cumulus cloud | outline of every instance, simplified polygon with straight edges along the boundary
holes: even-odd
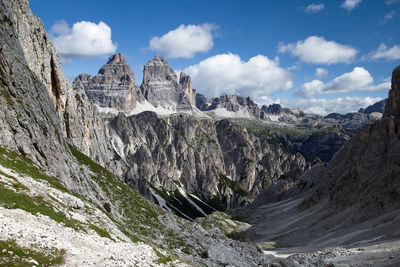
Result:
[[[357,7],[356,6],[362,2],[362,0],[345,0],[341,5],[341,7],[348,10],[349,11],[350,11]]]
[[[328,74],[328,70],[323,68],[317,68],[315,74],[316,76],[320,78],[324,77]]]
[[[311,4],[306,7],[305,10],[306,13],[317,13],[324,9],[325,8],[324,4],[320,3],[321,4]]]
[[[149,49],[165,54],[169,58],[192,58],[196,53],[209,51],[214,45],[213,40],[213,31],[219,28],[215,25],[206,23],[201,25],[181,25],[177,28],[168,32],[160,37],[155,37],[151,38],[149,45]]]
[[[314,36],[310,36],[303,41],[299,41],[295,43],[288,44],[280,43],[277,50],[281,53],[289,53],[300,58],[301,61],[312,64],[327,64],[327,65],[339,63],[349,63],[354,60],[355,57],[358,52],[356,49],[350,46],[339,44],[333,41],[328,41],[323,38],[325,37]]]
[[[108,25],[101,21],[97,24],[92,22],[84,21],[74,23],[71,29],[65,21],[62,20],[54,24],[51,29],[51,36],[54,44],[58,52],[64,60],[69,60],[73,58],[86,57],[94,57],[114,53],[117,47],[111,40],[111,29]]]
[[[375,84],[372,76],[368,71],[361,67],[355,67],[352,72],[342,74],[331,81],[327,83],[325,83],[319,80],[315,80],[306,83],[298,89],[296,91],[297,94],[303,96],[311,96],[317,94],[344,93],[358,90],[359,91],[375,91],[389,89],[391,85],[390,86],[390,82],[384,82],[379,84]]]
[[[396,60],[400,59],[400,46],[398,45],[394,45],[393,47],[389,48],[383,43],[382,43],[377,50],[373,52],[370,54],[370,58],[375,60],[377,59]]]
[[[298,108],[302,110],[307,113],[311,113],[315,114],[326,115],[333,112],[343,114],[351,112],[355,112],[370,105],[382,100],[382,98],[366,97],[339,97],[331,99],[323,98],[305,98],[287,99],[283,99],[279,101],[283,106],[293,108]]]
[[[237,55],[230,53],[217,55],[206,59],[195,65],[190,66],[183,70],[192,76],[193,86],[208,97],[212,97],[219,96],[223,94],[237,94],[245,96],[251,96],[255,101],[263,95],[267,95],[276,91],[283,91],[292,88],[293,84],[291,74],[286,70],[280,67],[278,59],[272,60],[265,56],[260,55],[250,58],[246,63]]]

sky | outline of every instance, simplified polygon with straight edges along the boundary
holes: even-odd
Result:
[[[137,83],[141,84],[143,66],[156,55],[164,56],[175,71],[188,73],[192,78],[194,88],[209,98],[227,94],[249,96],[259,105],[277,103],[285,107],[299,108],[305,111],[324,115],[333,112],[343,113],[354,112],[387,97],[389,89],[392,70],[400,63],[400,0],[328,0],[324,1],[302,0],[251,0],[247,1],[231,0],[168,0],[125,1],[119,0],[108,1],[78,0],[61,1],[53,0],[30,0],[31,10],[41,18],[62,60],[63,68],[69,81],[82,72],[95,75],[111,54],[118,52],[123,54],[135,73]]]

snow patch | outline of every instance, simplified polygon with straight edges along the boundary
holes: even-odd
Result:
[[[149,187],[148,188],[153,196],[155,197],[161,207],[166,209],[167,210],[172,212],[172,210],[168,207],[166,202],[164,198],[163,198],[159,195],[157,194],[153,188]]]

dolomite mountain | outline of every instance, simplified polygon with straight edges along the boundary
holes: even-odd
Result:
[[[109,58],[108,62],[101,67],[97,75],[93,76],[85,74],[81,74],[76,77],[73,82],[74,90],[83,89],[91,101],[97,105],[102,112],[117,114],[122,111],[129,115],[139,113],[146,110],[152,110],[162,114],[169,114],[177,112],[196,113],[195,104],[195,91],[192,87],[191,78],[182,71],[180,75],[179,80],[174,70],[170,67],[165,59],[159,56],[155,56],[153,60],[148,61],[144,67],[143,76],[143,81],[140,88],[136,83],[134,74],[122,54],[118,53]]]
[[[109,58],[108,62],[100,68],[97,75],[93,76],[85,74],[81,74],[74,80],[72,85],[75,90],[84,90],[89,99],[98,106],[100,110],[109,111],[120,111],[130,112],[136,108],[138,102],[140,103],[144,102],[144,98],[139,86],[136,83],[134,74],[122,54],[118,53]]]
[[[59,261],[68,266],[96,265],[123,266],[215,266],[239,264],[243,266],[264,265],[286,262],[261,253],[252,245],[229,239],[219,230],[201,223],[190,223],[153,204],[111,172],[119,173],[123,172],[123,163],[115,159],[107,127],[96,108],[81,89],[74,90],[66,80],[56,51],[44,29],[42,22],[32,13],[27,0],[0,0],[0,108],[0,236],[0,261],[8,266],[31,265],[45,265]],[[230,227],[237,227],[236,222],[229,220]]]
[[[245,209],[243,214],[253,225],[241,223],[222,213],[217,213],[190,223],[151,203],[121,179],[138,186],[143,179],[150,194],[153,189],[158,196],[171,197],[173,203],[180,203],[181,199],[157,187],[157,180],[167,188],[169,182],[154,174],[157,170],[152,164],[166,164],[164,155],[172,154],[171,160],[183,168],[161,168],[162,173],[176,172],[179,179],[174,182],[182,196],[189,195],[191,182],[184,184],[183,174],[188,172],[192,158],[201,158],[205,161],[194,161],[198,165],[208,164],[206,157],[223,158],[224,173],[218,175],[218,192],[227,198],[231,195],[247,196],[243,183],[234,174],[240,165],[237,160],[245,159],[244,169],[251,164],[284,173],[282,162],[285,158],[303,158],[284,153],[280,148],[226,120],[217,121],[180,114],[161,117],[150,111],[133,116],[121,114],[106,123],[82,90],[72,90],[63,73],[58,56],[44,29],[42,22],[32,13],[27,0],[0,0],[0,133],[0,260],[9,266],[28,265],[48,265],[43,256],[54,257],[53,262],[60,258],[65,266],[100,265],[115,266],[364,266],[397,266],[400,262],[399,221],[399,184],[400,66],[393,73],[392,86],[382,119],[364,126],[327,166],[319,164],[312,168],[293,185],[285,174],[257,197],[252,210]],[[149,174],[155,181],[154,186],[149,185],[146,178],[136,177],[147,170],[138,165],[127,172],[126,168],[136,161],[134,154],[144,159],[139,163],[150,167]],[[274,243],[280,248],[275,253],[283,252],[293,254],[285,259],[266,255],[262,249]],[[221,153],[202,155],[205,143],[220,147]],[[242,240],[253,240],[248,243],[227,238],[223,233],[238,236],[238,230],[249,228],[241,234]],[[192,200],[198,208],[208,206],[196,195]],[[198,127],[207,134],[194,138]],[[295,165],[290,168],[295,173],[297,166],[293,159],[286,162]],[[251,160],[265,154],[261,161],[248,161],[243,155]],[[156,197],[162,206],[163,198]],[[240,156],[232,158],[231,152]],[[274,165],[267,164],[272,158]],[[349,248],[334,248],[339,245]]]
[[[263,188],[282,177],[288,177],[295,181],[309,166],[300,154],[291,154],[284,151],[279,145],[270,143],[264,138],[249,134],[245,128],[235,125],[228,121],[216,121],[206,116],[196,116],[201,113],[195,108],[195,90],[192,89],[191,78],[184,73],[180,74],[179,83],[175,72],[162,57],[156,56],[144,66],[143,81],[140,87],[144,103],[136,102],[137,107],[153,110],[163,114],[171,112],[177,113],[167,116],[160,116],[150,110],[130,117],[129,113],[141,112],[140,108],[132,109],[114,104],[123,102],[128,104],[125,85],[120,82],[130,76],[131,88],[135,88],[134,75],[121,54],[112,55],[95,77],[91,78],[91,82],[85,82],[81,79],[89,76],[79,75],[74,82],[75,90],[84,89],[90,99],[103,111],[113,110],[122,112],[108,123],[108,132],[114,157],[119,159],[120,168],[118,174],[128,183],[167,209],[169,209],[186,218],[193,219],[216,210],[231,209],[246,205],[256,198]],[[258,106],[248,97],[245,101],[257,110]],[[115,101],[100,101],[108,98],[111,92]],[[235,97],[238,103],[242,103],[245,98]]]

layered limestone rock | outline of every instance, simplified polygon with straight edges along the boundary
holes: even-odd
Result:
[[[134,74],[122,54],[118,53],[109,58],[108,62],[99,70],[98,74],[93,77],[87,74],[81,74],[74,79],[73,88],[77,90],[82,89],[86,92],[88,98],[96,104],[101,112],[108,113],[117,114],[122,111],[129,115],[136,114],[147,110],[154,111],[160,114],[171,114],[177,112],[183,112],[193,114],[201,114],[195,107],[195,89],[192,88],[191,77],[182,72],[180,74],[179,81],[175,72],[164,58],[156,56],[144,66],[143,77],[143,81],[140,88],[136,83]]]
[[[217,209],[230,209],[245,205],[253,200],[266,185],[283,177],[289,178],[296,180],[308,166],[300,154],[295,155],[287,154],[278,146],[269,143],[264,139],[250,134],[243,128],[231,123],[227,120],[218,121],[181,114],[167,117],[159,117],[153,112],[144,112],[138,115],[127,117],[121,113],[109,123],[113,147],[128,167],[125,177],[127,182],[146,194],[146,187],[160,191],[172,192],[181,190],[212,205]]]
[[[128,113],[136,108],[138,102],[140,103],[144,101],[144,98],[140,89],[135,80],[135,76],[122,54],[118,53],[109,58],[108,62],[102,66],[97,75],[93,76],[85,74],[81,74],[74,79],[73,86],[74,89],[83,89],[90,100],[94,103],[103,111],[110,111],[116,113],[119,111],[123,111]]]
[[[1,94],[0,100],[2,108],[0,112],[0,144],[14,150],[31,159],[34,163],[56,176],[66,185],[83,194],[87,194],[95,199],[97,194],[101,200],[101,193],[91,180],[89,172],[80,171],[76,162],[70,153],[67,143],[71,144],[103,164],[109,162],[110,156],[107,139],[107,128],[97,114],[96,107],[88,101],[83,91],[73,91],[62,70],[59,58],[54,47],[45,32],[42,22],[31,12],[27,1],[10,0],[12,1],[0,1],[1,16],[0,37],[2,45],[0,52],[0,72]]]
[[[155,56],[152,60],[148,61],[143,70],[143,81],[141,85],[141,89],[144,96],[149,103],[155,107],[158,108],[174,111],[179,111],[192,110],[195,106],[195,91],[192,87],[191,78],[183,72],[181,72],[179,80],[174,70],[169,66],[167,61],[160,56]]]

